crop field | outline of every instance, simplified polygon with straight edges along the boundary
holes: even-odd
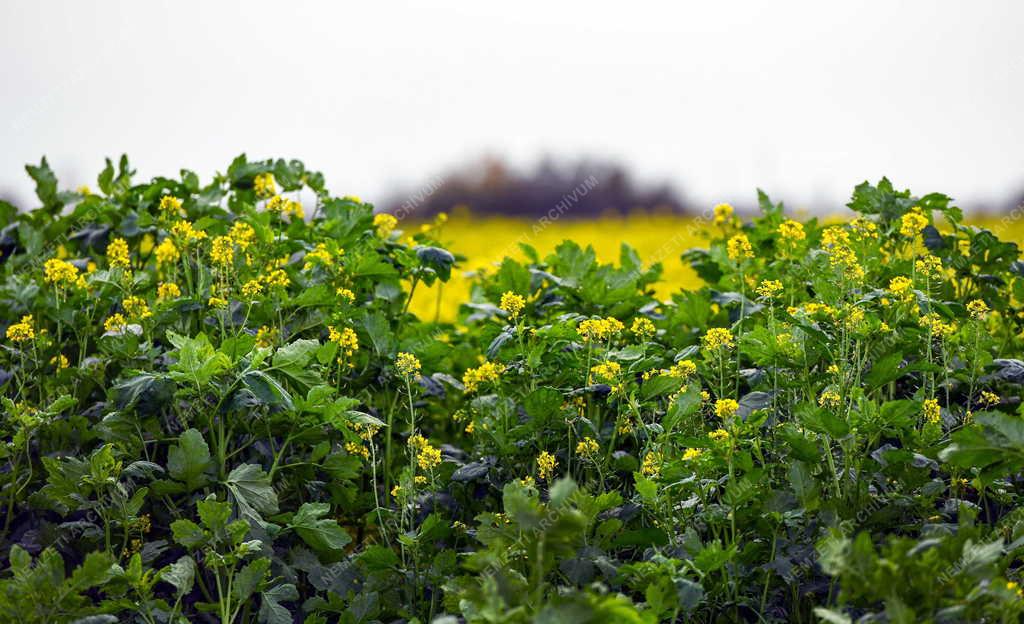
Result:
[[[329,193],[323,175],[294,160],[250,161],[241,156],[210,180],[189,172],[137,180],[127,159],[106,163],[93,188],[63,189],[45,160],[28,167],[39,201],[20,210],[0,201],[0,399],[0,621],[28,624],[348,624],[385,622],[490,623],[829,622],[1019,622],[1024,611],[1024,423],[1020,401],[1024,374],[1024,268],[1016,242],[1020,227],[998,219],[968,225],[950,197],[900,190],[887,180],[855,186],[846,218],[807,220],[760,194],[758,213],[741,217],[722,203],[697,220],[655,215],[548,223],[457,218],[404,223],[357,198]]]
[[[705,245],[713,229],[704,218],[637,212],[623,216],[617,215],[594,220],[564,219],[546,222],[517,218],[495,217],[474,217],[468,214],[454,215],[434,231],[450,251],[465,258],[448,282],[416,290],[410,309],[423,319],[457,321],[459,306],[471,298],[472,276],[481,270],[493,269],[508,255],[520,261],[526,259],[518,243],[531,244],[542,256],[551,253],[562,240],[573,240],[584,246],[591,245],[601,262],[618,261],[621,242],[630,244],[645,262],[659,262],[664,266],[661,280],[654,285],[655,296],[664,300],[679,289],[698,289],[702,283],[689,265],[679,258],[685,250]],[[990,229],[1006,240],[1018,243],[1024,242],[1024,219],[1009,215],[1005,217],[987,216],[967,218],[968,223]],[[841,222],[843,217],[831,216],[826,222]],[[410,225],[411,230],[434,223]]]

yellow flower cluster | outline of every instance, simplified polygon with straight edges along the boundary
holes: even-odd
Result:
[[[905,237],[910,238],[914,238],[919,235],[924,228],[929,224],[928,219],[922,213],[920,207],[915,207],[910,211],[902,216],[900,224],[900,234]]]
[[[702,344],[704,348],[712,350],[720,349],[732,349],[734,346],[734,338],[731,332],[725,328],[710,328],[702,339]]]
[[[703,454],[703,450],[695,448],[687,448],[684,452],[682,456],[682,460],[687,462],[699,459]]]
[[[600,448],[598,442],[593,438],[588,436],[579,441],[576,447],[576,454],[588,458],[597,454]]]
[[[174,237],[184,246],[196,241],[203,240],[207,238],[206,232],[194,229],[192,223],[186,220],[179,220],[173,224],[170,230],[171,235]]]
[[[850,228],[857,240],[861,241],[877,239],[879,235],[877,225],[872,221],[863,217],[858,217],[850,222]]]
[[[806,239],[806,234],[802,223],[792,220],[787,220],[780,224],[777,230],[781,240],[789,247],[796,247],[798,244]]]
[[[585,341],[604,340],[618,333],[624,329],[624,325],[619,321],[612,317],[607,317],[603,319],[587,319],[580,322],[577,328],[577,332]]]
[[[941,277],[943,273],[943,267],[941,259],[934,255],[928,254],[915,262],[915,268],[916,272],[928,278],[932,278]]]
[[[696,364],[692,361],[688,359],[684,359],[672,365],[665,373],[668,377],[683,379],[688,378],[695,374],[697,370]]]
[[[215,295],[213,295],[209,298],[207,303],[209,307],[220,309],[225,309],[228,305],[228,300],[222,297]]]
[[[158,287],[158,300],[165,300],[177,298],[181,296],[181,291],[177,284],[170,282],[160,283]]]
[[[254,299],[258,297],[262,294],[264,286],[258,279],[251,279],[241,286],[241,294],[248,299]]]
[[[255,175],[253,182],[253,188],[258,198],[266,198],[276,195],[276,186],[273,174],[268,172]]]
[[[119,313],[114,313],[104,321],[104,331],[111,332],[122,331],[127,327],[127,322],[124,316]]]
[[[937,400],[935,399],[925,399],[922,404],[922,413],[926,422],[930,424],[938,424],[941,420],[941,409]]]
[[[754,257],[753,250],[748,238],[745,234],[738,234],[727,240],[727,254],[729,259],[735,261],[740,261]]]
[[[913,284],[910,278],[903,276],[896,276],[890,280],[888,290],[896,299],[904,302],[909,301],[913,298],[912,288]]]
[[[710,439],[717,442],[727,440],[730,436],[729,432],[723,429],[719,428],[709,433],[708,435]]]
[[[734,214],[734,209],[730,204],[722,203],[713,207],[713,211],[714,223],[717,225],[723,225],[731,222]]]
[[[418,376],[419,372],[421,369],[421,363],[415,355],[405,352],[399,352],[396,361],[396,367],[401,375],[413,377]]]
[[[351,441],[345,443],[345,450],[351,455],[362,457],[364,460],[369,458],[370,453],[368,448],[365,446]]]
[[[264,348],[272,346],[276,341],[279,333],[276,327],[275,328],[271,328],[263,324],[257,331],[256,336],[256,346]]]
[[[341,299],[345,299],[349,304],[354,303],[356,297],[354,292],[347,288],[341,287],[336,289],[336,295]]]
[[[479,367],[467,369],[462,378],[466,393],[472,393],[477,391],[481,384],[497,381],[505,370],[505,366],[499,363],[485,361]]]
[[[156,260],[158,265],[175,263],[179,259],[180,254],[172,239],[167,237],[156,247],[155,252]]]
[[[826,390],[819,395],[818,402],[819,406],[833,409],[838,408],[841,402],[841,396],[833,390]]]
[[[508,291],[502,294],[499,305],[500,309],[508,313],[512,319],[516,319],[525,307],[525,300],[522,296],[511,291]]]
[[[756,290],[758,295],[766,299],[773,299],[783,291],[783,286],[780,280],[763,280]]]
[[[329,326],[329,340],[339,345],[346,356],[352,356],[359,347],[358,337],[353,329],[346,327],[339,331],[334,326]]]
[[[235,221],[230,230],[228,235],[241,250],[246,250],[253,242],[255,238],[255,229],[249,224],[243,221]]]
[[[6,336],[9,341],[14,342],[22,342],[34,339],[35,335],[35,331],[33,325],[33,319],[32,315],[24,315],[20,321],[9,326],[6,331]]]
[[[334,258],[330,251],[325,243],[318,243],[314,249],[306,253],[303,270],[309,270],[316,264],[329,268],[334,266]]]
[[[106,256],[109,266],[113,268],[128,268],[130,265],[130,255],[127,243],[123,238],[114,238],[108,245],[106,251]]]
[[[641,473],[649,477],[656,477],[660,475],[661,467],[663,460],[663,456],[661,452],[653,451],[644,455],[641,466]]]
[[[537,458],[538,472],[538,477],[543,480],[550,480],[557,465],[557,460],[553,455],[546,451],[542,451]]]
[[[274,195],[266,204],[267,211],[278,213],[282,216],[286,216],[291,215],[298,219],[304,219],[304,208],[300,202],[290,199],[285,198],[279,195]]]
[[[398,220],[393,215],[385,213],[379,213],[374,216],[373,224],[376,229],[377,235],[382,238],[388,238],[397,226]]]
[[[137,320],[142,320],[151,317],[152,313],[146,301],[140,297],[136,296],[131,296],[122,300],[122,306],[130,319]]]
[[[656,332],[655,326],[651,320],[645,317],[634,317],[630,330],[634,335],[641,339],[651,338]]]
[[[591,373],[599,379],[607,381],[614,381],[621,372],[621,366],[616,362],[610,360],[597,364],[591,368]]]
[[[987,390],[981,391],[980,403],[987,407],[990,407],[997,404],[1001,401],[1000,397],[996,394]]]
[[[68,287],[76,285],[81,286],[79,272],[78,268],[69,262],[55,258],[50,258],[44,264],[44,278],[47,283],[62,287]]]
[[[983,319],[989,313],[989,307],[982,299],[974,299],[967,304],[966,308],[973,319]]]
[[[952,321],[948,323],[944,322],[937,313],[933,312],[923,315],[919,319],[919,326],[930,329],[933,335],[940,338],[946,338],[956,332],[957,328],[956,323]]]
[[[722,419],[730,418],[738,412],[739,406],[738,401],[731,399],[718,399],[715,404],[715,412],[718,417]]]
[[[163,195],[159,203],[159,209],[162,214],[166,216],[177,216],[181,213],[182,207],[182,200],[171,195]]]
[[[414,450],[418,467],[425,471],[431,470],[440,464],[442,460],[441,452],[439,448],[433,447],[424,437],[415,435],[410,438],[409,444]]]
[[[267,287],[288,287],[291,282],[286,272],[282,269],[272,269],[266,274],[261,276],[260,278]]]
[[[234,242],[230,236],[218,236],[212,242],[210,257],[212,262],[223,267],[226,267],[232,264],[234,259]]]

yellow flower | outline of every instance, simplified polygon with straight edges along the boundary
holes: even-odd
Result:
[[[257,331],[256,338],[256,346],[265,348],[272,346],[276,341],[278,333],[277,328],[271,328],[263,324]]]
[[[967,310],[973,319],[982,319],[989,313],[989,307],[982,299],[974,299],[967,304]]]
[[[345,443],[345,450],[351,455],[362,457],[364,460],[369,458],[370,454],[369,449],[362,445],[351,441]]]
[[[203,231],[199,231],[194,229],[191,223],[185,220],[180,220],[172,225],[170,232],[183,246],[187,246],[189,243],[207,238],[207,234]]]
[[[268,287],[288,287],[291,282],[286,272],[282,269],[275,269],[260,278]]]
[[[928,220],[921,212],[920,207],[915,207],[909,212],[903,215],[901,219],[900,234],[908,238],[913,238],[919,235],[924,228],[928,225]]]
[[[937,399],[925,399],[922,405],[922,413],[926,422],[932,424],[938,424],[941,420],[941,409]]]
[[[470,434],[474,433],[475,429],[475,425],[474,421],[471,421],[465,426],[464,431],[465,433]]]
[[[979,402],[988,407],[998,404],[1001,400],[998,395],[988,390],[981,391],[980,401]]]
[[[687,448],[684,452],[682,458],[683,461],[690,461],[698,459],[703,455],[703,450],[695,448]]]
[[[641,473],[649,477],[655,477],[659,476],[661,470],[661,466],[663,462],[663,457],[661,453],[656,451],[645,453],[641,467]]]
[[[398,370],[402,375],[412,377],[418,376],[421,369],[421,363],[415,355],[405,352],[399,352],[396,361],[396,366]]]
[[[511,291],[506,291],[501,297],[499,307],[503,310],[509,313],[512,319],[516,319],[525,306],[525,299],[521,296]]]
[[[731,399],[718,399],[715,404],[715,412],[718,417],[722,419],[730,418],[738,412],[739,406],[738,401]]]
[[[1007,590],[1011,592],[1019,599],[1024,597],[1024,592],[1017,582],[1012,581],[1008,581],[1005,586]]]
[[[920,259],[915,262],[915,270],[922,275],[929,278],[941,277],[943,273],[943,267],[941,259],[936,256],[929,254]]]
[[[174,263],[179,259],[180,254],[172,239],[168,236],[157,246],[155,252],[156,260],[158,265]]]
[[[339,331],[332,326],[329,326],[329,340],[336,343],[345,352],[346,356],[350,356],[359,348],[359,344],[357,335],[353,329],[347,327]]]
[[[179,198],[169,195],[163,195],[159,203],[159,208],[162,214],[169,216],[176,216],[180,214],[182,207],[182,202]]]
[[[656,328],[651,320],[645,317],[634,317],[630,330],[634,335],[641,339],[651,338],[656,332]]]
[[[215,308],[225,308],[229,305],[227,299],[217,296],[211,296],[208,300],[208,306]]]
[[[334,265],[334,258],[325,243],[318,243],[314,249],[306,253],[303,270],[308,270],[316,264],[320,264],[329,268]]]
[[[597,340],[603,340],[616,334],[624,329],[624,325],[619,321],[612,317],[607,317],[603,319],[587,319],[580,322],[576,332],[586,341]]]
[[[336,288],[336,295],[341,299],[345,299],[349,304],[354,303],[356,297],[353,291],[347,288]]]
[[[428,443],[419,448],[417,454],[417,463],[420,469],[425,471],[433,469],[440,464],[442,460],[441,451],[437,448],[432,446]]]
[[[902,276],[897,276],[890,280],[888,288],[889,292],[897,299],[903,301],[908,301],[914,296],[911,290],[912,286],[912,282],[908,277]]]
[[[591,457],[599,451],[599,443],[591,437],[585,437],[580,441],[579,441],[576,447],[576,454],[584,457]]]
[[[722,203],[713,207],[714,223],[717,225],[721,225],[729,223],[731,221],[734,214],[734,209],[730,204]]]
[[[591,369],[591,371],[596,377],[605,381],[612,381],[617,378],[621,371],[621,367],[617,362],[611,361],[606,361],[595,365]]]
[[[181,296],[181,291],[177,284],[170,282],[162,283],[158,286],[158,300],[164,300],[177,298]]]
[[[792,220],[787,220],[780,224],[777,231],[782,241],[790,247],[794,247],[802,241],[806,239],[806,234],[802,223]]]
[[[721,348],[730,349],[734,347],[734,339],[729,329],[723,328],[710,328],[702,339],[702,343],[704,348],[713,350]]]
[[[213,240],[210,255],[212,262],[225,267],[231,264],[234,258],[234,245],[230,236],[219,236]]]
[[[735,261],[740,261],[754,257],[753,250],[748,238],[745,234],[737,234],[729,239],[727,243],[727,254],[729,259]]]
[[[833,409],[838,408],[841,402],[841,396],[833,390],[827,390],[822,392],[818,399],[819,406],[831,408]]]
[[[766,299],[774,299],[778,294],[782,292],[783,288],[781,281],[775,280],[763,280],[756,290],[758,295]]]
[[[840,371],[837,365],[835,364],[830,364],[827,369],[826,372],[829,374],[834,375],[838,375]]]
[[[62,353],[57,354],[57,355],[50,359],[50,364],[55,365],[58,370],[68,369],[69,365],[69,359]]]
[[[266,172],[255,175],[253,182],[253,188],[257,197],[264,198],[274,196],[276,192],[275,178],[271,172]]]
[[[33,325],[33,319],[31,315],[26,315],[21,318],[20,322],[10,325],[6,331],[6,336],[9,341],[14,342],[22,342],[34,339],[36,334]]]
[[[388,238],[398,224],[398,220],[392,215],[385,213],[379,213],[374,216],[373,225],[376,229],[377,235],[382,238]]]
[[[499,363],[484,361],[479,367],[467,369],[463,376],[462,380],[467,394],[476,392],[482,384],[497,381],[505,370],[505,366]]]
[[[669,377],[684,379],[689,377],[695,374],[697,370],[696,364],[692,361],[687,359],[678,362],[668,369],[666,375]]]
[[[46,282],[58,286],[69,286],[76,285],[79,280],[79,269],[69,262],[55,258],[51,258],[44,263],[44,277]]]
[[[241,292],[244,297],[251,299],[258,297],[262,294],[263,289],[263,285],[258,279],[252,279],[242,285]]]
[[[394,485],[391,491],[391,496],[394,498],[398,498],[402,493],[402,488],[398,485]]]
[[[709,438],[715,441],[720,441],[727,440],[731,435],[725,430],[721,428],[716,430],[709,433]]]
[[[128,268],[130,265],[129,249],[126,241],[122,238],[115,238],[107,245],[106,254],[109,266],[120,268]]]
[[[146,301],[140,297],[136,296],[131,296],[122,300],[122,306],[130,318],[137,320],[141,320],[151,317],[152,313]]]
[[[241,250],[246,250],[252,243],[255,237],[255,231],[253,227],[247,223],[242,221],[235,221],[228,235]]]
[[[538,477],[543,480],[550,480],[558,463],[555,457],[547,451],[542,451],[537,458],[538,472]]]
[[[104,329],[108,332],[122,331],[127,327],[127,322],[123,315],[119,313],[115,313],[106,319],[104,323]]]

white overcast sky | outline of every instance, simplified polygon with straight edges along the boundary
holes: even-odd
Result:
[[[108,2],[4,0],[0,8],[0,194],[29,204],[32,186],[22,166],[46,154],[67,188],[94,181],[104,156],[128,152],[142,177],[172,174],[185,165],[206,176],[225,167],[234,155],[298,157],[327,174],[330,190],[379,200],[482,153],[504,154],[517,164],[533,163],[542,154],[616,158],[646,180],[670,180],[688,197],[703,202],[749,200],[758,185],[795,205],[842,205],[854,183],[884,175],[918,192],[943,190],[965,203],[1003,201],[1024,188],[1024,7],[1020,0],[876,2],[779,1],[742,3],[522,2]]]

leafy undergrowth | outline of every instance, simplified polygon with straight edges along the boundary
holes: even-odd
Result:
[[[398,222],[356,198],[330,196],[320,175],[296,161],[249,162],[241,156],[205,187],[191,171],[137,185],[126,159],[99,174],[99,193],[61,191],[46,163],[28,168],[43,206],[23,214],[1,203],[3,280],[2,421],[0,620],[30,623],[308,622],[734,622],[1007,622],[1020,620],[1024,423],[1020,415],[1022,270],[1017,247],[962,221],[947,197],[895,191],[888,181],[858,186],[849,205],[859,217],[841,226],[792,221],[763,194],[760,216],[744,224],[722,205],[708,224],[708,248],[682,254],[706,285],[661,301],[652,295],[661,272],[624,245],[618,265],[600,264],[592,251],[567,240],[545,259],[525,246],[526,263],[509,260],[477,278],[457,324],[426,323],[409,312],[410,292],[449,278],[458,263],[429,226],[404,235]]]

